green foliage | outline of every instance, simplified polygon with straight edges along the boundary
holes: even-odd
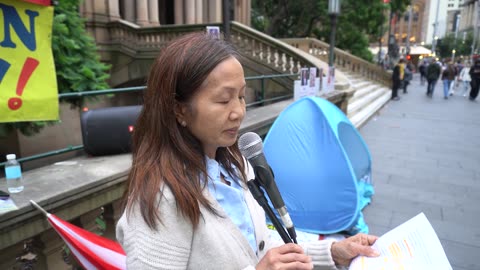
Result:
[[[471,31],[467,33],[465,40],[461,37],[457,37],[455,40],[455,36],[453,33],[448,35],[443,38],[438,40],[438,43],[436,47],[436,53],[439,57],[444,58],[450,58],[452,55],[452,50],[455,49],[456,51],[456,56],[467,56],[471,54],[471,46],[473,42],[473,32]]]
[[[411,4],[411,0],[390,0],[390,7],[391,11],[396,12],[400,14],[404,13],[409,5]]]
[[[252,3],[252,26],[258,30],[262,31],[269,35],[279,38],[290,37],[313,37],[329,43],[331,23],[331,18],[328,12],[328,1],[324,0],[308,0],[286,1],[262,0],[254,0]],[[336,46],[368,61],[372,61],[373,57],[368,48],[370,42],[378,39],[382,26],[388,20],[383,16],[384,12],[388,6],[384,5],[382,1],[358,0],[342,0],[340,12],[337,25]]]
[[[57,78],[57,82],[59,93],[84,91],[105,89],[109,87],[107,82],[109,66],[100,62],[95,43],[92,37],[86,32],[84,20],[80,17],[78,9],[79,5],[79,0],[61,0],[55,8],[52,33],[52,48],[56,70]],[[36,134],[45,126],[54,124],[58,121],[38,121],[34,122],[27,122],[5,123],[0,124],[0,136],[4,137],[15,128],[23,134],[29,136]],[[68,100],[74,107],[80,105],[80,100],[72,100]]]
[[[107,83],[109,66],[100,62],[95,43],[92,37],[86,31],[84,25],[85,23],[78,13],[79,0],[61,0],[56,8],[55,16],[53,25],[52,48],[54,53],[59,93],[72,92],[77,92],[89,90],[96,90],[105,89],[109,87]],[[78,101],[74,101],[72,105],[79,105]]]

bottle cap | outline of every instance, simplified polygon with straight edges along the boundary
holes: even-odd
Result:
[[[16,159],[16,155],[14,154],[9,154],[6,156],[7,160],[12,160]]]

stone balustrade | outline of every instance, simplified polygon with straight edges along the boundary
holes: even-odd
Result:
[[[299,55],[288,46],[278,40],[253,29],[236,22],[231,22],[231,35],[230,40],[241,52],[245,56],[276,70],[279,73],[297,73],[301,67],[308,66],[316,66],[307,59]],[[186,33],[191,32],[205,31],[207,24],[161,26],[155,27],[140,27],[122,20],[107,24],[110,37],[109,45],[116,45],[120,46],[127,51],[138,53],[145,50],[152,49],[156,52],[163,47],[170,41]],[[219,24],[208,24],[208,26],[222,26]],[[102,44],[104,47],[108,44]]]
[[[359,75],[367,79],[378,82],[387,87],[391,87],[391,74],[389,73],[379,66],[364,60],[340,49],[336,48],[335,47],[334,52],[335,53],[334,62],[335,67],[343,71]],[[297,38],[293,39],[283,39],[281,40],[293,46],[317,57],[323,61],[328,62],[329,56],[329,44],[316,39],[308,38],[300,39]]]
[[[104,60],[119,58],[118,55],[112,55],[119,52],[134,59],[154,60],[159,50],[163,47],[170,41],[186,33],[193,32],[205,31],[206,26],[217,26],[221,28],[222,24],[167,25],[152,27],[141,27],[122,20],[108,23],[106,28],[108,31],[108,41],[102,42],[97,42]],[[231,22],[230,40],[242,54],[245,67],[252,71],[250,75],[265,74],[296,74],[301,67],[317,66],[306,58],[299,54],[289,46],[280,41],[253,29],[236,22]],[[288,90],[290,88],[294,78],[279,78],[274,80]],[[114,70],[122,70],[115,65],[125,65],[125,61],[118,63],[115,61],[109,61],[114,63]],[[116,78],[116,74],[113,72],[112,77]],[[119,76],[125,79],[125,76]]]

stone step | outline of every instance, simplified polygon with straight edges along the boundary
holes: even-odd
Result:
[[[383,88],[379,86],[372,86],[367,89],[362,91],[366,92],[364,93],[363,93],[357,97],[350,100],[349,101],[348,109],[347,111],[349,116],[354,114],[363,107],[367,106],[370,103],[383,94]]]
[[[391,99],[391,93],[390,89],[384,88],[376,91],[382,93],[375,100],[370,103],[365,107],[358,111],[353,115],[348,117],[354,126],[358,128],[362,126],[367,121]]]
[[[351,80],[352,86],[355,90],[361,89],[369,85],[371,85],[371,82],[369,81],[367,81],[363,79],[358,79],[360,80]]]
[[[367,83],[363,84],[358,88],[355,85],[354,89],[357,89],[352,97],[349,102],[350,103],[354,102],[359,99],[360,99],[369,94],[372,92],[376,91],[377,89],[382,88],[382,86],[377,84],[372,83],[367,81]]]

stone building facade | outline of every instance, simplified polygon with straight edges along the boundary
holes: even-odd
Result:
[[[80,11],[83,17],[87,18],[87,22],[98,21],[106,21],[125,20],[140,26],[179,25],[187,24],[222,23],[222,0],[120,0],[84,0],[80,7]],[[246,25],[250,26],[251,8],[251,0],[228,0],[230,4],[231,19]]]

